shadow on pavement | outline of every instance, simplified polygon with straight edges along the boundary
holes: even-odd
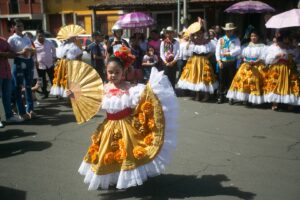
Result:
[[[58,111],[57,114],[53,114],[53,110],[55,109],[45,109],[42,113],[38,111],[37,110],[38,118],[29,120],[22,123],[18,123],[21,125],[21,124],[32,125],[47,125],[58,126],[63,124],[76,122],[75,116],[71,114],[59,114],[59,110],[56,111]],[[46,112],[49,111],[48,113]]]
[[[36,135],[36,133],[32,132],[24,132],[24,130],[16,129],[9,129],[11,130],[6,130],[3,132],[1,132],[0,137],[0,141],[3,141],[13,139],[24,137]]]
[[[218,195],[226,196],[230,196],[237,197],[241,199],[250,200],[254,198],[256,194],[249,192],[241,191],[238,187],[230,186],[223,186],[221,182],[231,181],[226,176],[222,174],[216,175],[204,175],[199,178],[194,175],[183,175],[168,174],[164,175],[161,175],[150,179],[144,183],[144,185],[127,189],[128,190],[109,190],[98,195],[102,199],[108,200],[115,199],[122,199],[136,197],[134,198],[149,199],[155,199],[166,200],[172,198],[178,199],[182,199],[192,197],[197,197],[220,196]]]
[[[41,151],[48,148],[52,146],[53,145],[49,142],[35,141],[21,141],[17,142],[1,143],[0,144],[0,159],[3,158],[14,156],[21,154],[23,154],[30,151]]]
[[[48,125],[57,126],[68,123],[76,123],[76,119],[73,113],[72,108],[66,101],[65,99],[61,100],[59,100],[51,98],[51,99],[44,100],[44,102],[35,108],[35,112],[37,113],[37,118],[22,122],[23,123],[11,123],[11,125]],[[99,113],[94,116],[95,117],[103,117]]]
[[[0,192],[1,200],[26,200],[26,192],[24,191],[19,190],[15,189],[2,186],[0,186]]]

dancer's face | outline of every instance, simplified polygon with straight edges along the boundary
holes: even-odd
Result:
[[[250,38],[251,42],[253,43],[257,43],[258,39],[258,37],[256,33],[251,33]]]
[[[109,82],[110,80],[110,82],[115,84],[119,83],[122,79],[123,74],[123,70],[121,66],[116,62],[109,62],[107,66],[107,77]]]

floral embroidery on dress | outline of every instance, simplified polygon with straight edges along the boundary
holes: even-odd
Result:
[[[110,144],[110,151],[107,152],[104,157],[103,162],[106,166],[107,165],[114,163],[114,161],[118,163],[122,163],[125,158],[126,160],[127,154],[124,140],[123,139],[122,133],[120,129],[114,129],[111,133],[112,141]]]

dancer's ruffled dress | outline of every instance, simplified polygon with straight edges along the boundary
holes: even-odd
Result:
[[[269,64],[269,70],[266,78],[266,82],[265,93],[264,98],[266,102],[279,103],[294,105],[300,105],[299,90],[300,82],[298,73],[294,66],[289,59],[289,55],[286,50],[281,48],[278,45],[274,44],[268,48],[266,58],[266,63]],[[275,57],[280,54],[284,54],[284,57],[280,58]]]
[[[59,58],[54,69],[54,75],[53,84],[50,91],[50,94],[57,96],[67,97],[66,96],[66,85],[67,81],[66,80],[67,72],[66,63],[70,60],[74,60],[83,53],[80,47],[74,43],[65,43],[67,44],[62,44],[57,50],[56,55],[57,53],[57,58]]]
[[[188,60],[184,68],[180,78],[178,82],[178,87],[182,89],[186,89],[199,92],[197,91],[207,92],[211,94],[215,92],[213,91],[218,87],[218,83],[216,81],[214,71],[212,66],[208,58],[208,54],[213,52],[213,45],[209,42],[204,44],[198,45],[191,43],[193,50],[193,54]]]
[[[153,68],[147,86],[140,84],[125,90],[104,88],[104,96],[102,104],[102,108],[107,111],[107,118],[99,126],[92,136],[92,142],[84,159],[79,169],[79,173],[85,176],[84,182],[89,184],[89,190],[94,190],[98,188],[106,189],[111,185],[115,185],[119,189],[123,189],[142,184],[148,177],[152,177],[160,174],[164,169],[169,160],[171,151],[174,150],[176,142],[176,119],[178,107],[176,97],[168,78],[155,68]]]
[[[249,102],[255,104],[260,104],[264,102],[263,93],[263,79],[265,71],[265,66],[264,61],[266,48],[264,44],[258,44],[250,43],[242,49],[242,56],[244,61],[241,65],[236,74],[227,93],[227,98],[232,99],[239,101],[244,101]]]

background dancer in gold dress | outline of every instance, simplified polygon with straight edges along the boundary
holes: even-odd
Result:
[[[208,40],[204,38],[204,28],[201,22],[196,22],[188,27],[187,31],[190,35],[190,40],[186,47],[188,49],[192,49],[193,54],[188,60],[184,68],[181,76],[178,82],[178,87],[182,89],[187,89],[196,92],[195,100],[200,100],[200,92],[204,92],[204,97],[202,101],[209,101],[209,94],[213,94],[215,89],[217,88],[217,82],[215,81],[215,77],[213,68],[207,56],[213,51],[213,44]]]
[[[264,62],[264,58],[266,49],[265,44],[259,43],[257,30],[252,30],[250,34],[250,41],[247,45],[242,48],[242,54],[243,62],[239,68],[232,82],[226,97],[232,100],[243,101],[245,105],[249,105],[249,103],[258,104],[263,103],[263,77],[258,70],[264,70],[265,66]]]
[[[288,109],[291,110],[293,109],[293,105],[300,105],[299,90],[300,84],[299,75],[293,64],[289,59],[288,49],[286,44],[284,42],[285,37],[289,37],[283,32],[279,37],[276,38],[276,43],[273,44],[268,48],[266,58],[266,64],[269,64],[269,69],[266,80],[265,93],[264,98],[266,102],[272,103],[272,110],[278,110],[278,104],[289,104]]]

